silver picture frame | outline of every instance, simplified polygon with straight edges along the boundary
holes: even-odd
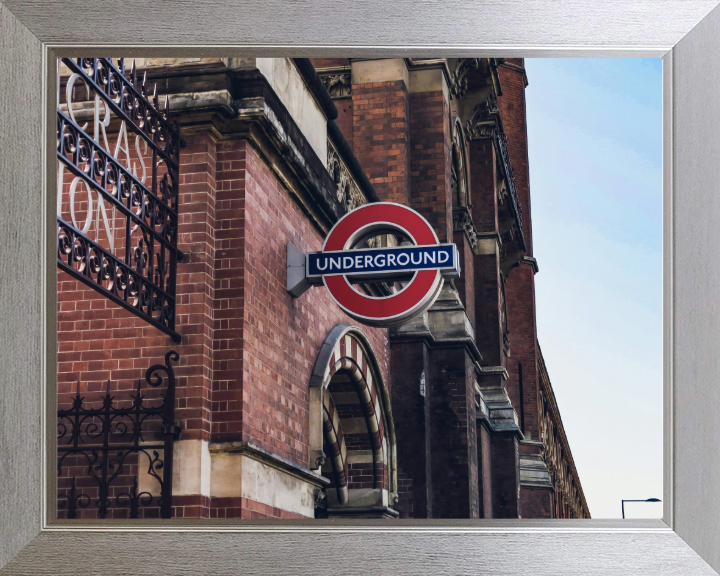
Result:
[[[720,281],[715,248],[720,240],[720,0],[532,0],[350,2],[255,0],[215,2],[93,1],[1,0],[0,13],[0,382],[0,574],[353,574],[634,575],[710,575],[720,568]],[[55,57],[88,54],[102,56],[351,56],[432,55],[443,56],[663,57],[664,80],[664,238],[664,519],[653,521],[587,520],[517,521],[490,520],[316,521],[135,521],[58,524],[54,519],[54,495],[55,327],[53,107]]]

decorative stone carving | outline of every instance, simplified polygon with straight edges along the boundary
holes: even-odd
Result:
[[[464,95],[468,88],[468,82],[471,72],[479,70],[480,60],[479,58],[461,58],[456,60],[455,69],[451,72],[451,91],[454,96],[460,98]]]
[[[328,151],[327,170],[335,182],[337,187],[337,199],[344,207],[348,212],[359,206],[367,203],[367,200],[360,190],[343,161],[329,139],[328,141]]]
[[[397,492],[390,492],[389,495],[389,506],[391,507],[395,505],[399,502],[399,496]]]
[[[320,76],[328,92],[333,99],[346,98],[351,97],[352,93],[351,73],[348,71],[339,73],[321,74]]]
[[[321,503],[325,502],[327,497],[326,492],[322,488],[316,487],[313,491],[314,507],[318,507]]]
[[[477,232],[470,211],[467,207],[461,207],[453,210],[453,231],[462,231],[464,232],[473,251],[473,253],[477,255],[477,247],[478,243]]]
[[[314,470],[320,469],[326,460],[326,456],[323,451],[313,451],[313,455],[314,459],[311,469]]]
[[[453,124],[452,160],[451,169],[451,183],[453,202],[453,206],[466,206],[470,204],[466,156],[465,138],[460,120],[456,118]]]
[[[510,357],[511,355],[510,350],[509,331],[507,330],[507,326],[505,323],[505,330],[503,334],[503,351],[505,355],[505,356]]]
[[[500,305],[500,315],[503,343],[503,352],[506,357],[511,357],[508,324],[507,303],[505,293],[505,287],[506,277],[502,273],[500,276],[500,284],[501,288],[500,293],[501,300]]]
[[[497,106],[497,97],[492,89],[486,99],[473,108],[465,124],[465,130],[468,140],[484,138],[492,138],[503,131],[498,122],[499,113]]]

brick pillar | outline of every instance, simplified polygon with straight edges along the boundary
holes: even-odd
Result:
[[[411,207],[420,213],[433,227],[441,242],[452,242],[451,151],[450,117],[448,104],[444,91],[440,90],[410,93],[410,132],[411,150],[410,155],[411,177]]]
[[[188,365],[182,369],[183,376],[176,390],[177,406],[176,417],[182,429],[180,438],[175,444],[175,466],[173,478],[173,517],[209,517],[209,495],[202,485],[202,477],[210,472],[202,469],[210,464],[203,456],[210,438],[212,418],[211,404],[213,351],[213,300],[214,294],[213,273],[215,244],[216,146],[214,139],[207,134],[183,135],[188,145],[181,150],[181,161],[179,247],[186,255],[183,264],[178,266],[177,286],[178,302],[178,320],[182,328],[184,355]]]
[[[497,166],[495,149],[491,139],[472,141],[470,147],[470,162],[469,169],[473,199],[472,215],[478,234],[478,255],[474,260],[474,275],[476,328],[476,342],[486,364],[492,366],[506,366],[506,358],[503,350],[502,301],[502,293],[498,236],[497,177]]]
[[[539,382],[537,368],[536,328],[535,309],[534,276],[533,267],[522,263],[511,271],[506,282],[505,291],[507,300],[508,322],[511,356],[508,360],[508,372],[510,376],[508,392],[520,416],[520,426],[527,440],[539,440]]]
[[[347,98],[342,98],[334,99],[334,102],[338,110],[338,117],[336,120],[337,124],[346,140],[352,149],[354,145],[353,133],[354,115],[354,109],[352,97]]]
[[[218,149],[218,186],[216,216],[217,228],[217,244],[215,256],[215,309],[213,405],[214,416],[212,438],[214,442],[242,440],[243,378],[244,275],[245,259],[245,226],[246,141],[229,140],[221,143]]]
[[[486,518],[493,518],[492,456],[492,443],[489,429],[482,423],[478,421],[477,430],[478,468],[479,517]]]
[[[474,367],[471,359],[465,348],[436,348],[431,351],[431,376],[429,389],[431,437],[430,441],[431,453],[433,515],[438,518],[477,518],[479,514],[477,430],[475,408],[475,394],[473,382]]]
[[[510,377],[509,393],[514,405],[520,406],[520,369],[522,371],[524,430],[528,439],[539,439],[538,408],[538,389],[534,281],[534,261],[526,259],[509,273],[506,285],[506,291],[512,360],[507,367]],[[500,67],[499,72],[504,94],[498,99],[498,107],[502,116],[510,159],[513,168],[515,188],[523,214],[523,229],[527,250],[527,256],[532,257],[532,237],[525,99],[525,76],[522,68],[524,59],[509,59],[508,63],[513,67]]]
[[[183,386],[177,389],[178,409],[175,415],[183,429],[181,439],[198,439],[209,441],[211,422],[211,388],[213,321],[213,266],[215,235],[214,211],[216,188],[216,146],[213,139],[206,135],[186,136],[187,146],[181,151],[180,220],[180,248],[187,256],[187,262],[178,267],[177,292],[179,296],[178,317],[182,325],[183,343],[188,364],[193,366],[192,373],[188,373]]]
[[[353,118],[352,139],[354,152],[381,200],[410,205],[409,105],[407,82],[407,70],[403,59],[352,61],[352,110]]]
[[[525,92],[526,78],[523,67],[523,59],[507,59],[508,66],[500,66],[499,71],[503,94],[498,100],[498,107],[502,115],[510,160],[513,168],[515,187],[523,214],[523,229],[527,250],[527,257],[509,273],[505,288],[507,303],[510,346],[512,356],[508,363],[509,383],[508,392],[520,415],[520,426],[525,438],[520,447],[522,466],[530,464],[541,455],[539,412],[539,387],[534,275],[537,269],[533,258],[533,248],[527,140]],[[551,517],[551,488],[524,486],[522,495],[525,517]]]
[[[476,311],[475,306],[476,297],[475,290],[475,255],[466,235],[462,230],[455,230],[453,234],[453,241],[457,246],[459,252],[461,265],[461,276],[453,280],[463,305],[477,337]]]
[[[522,486],[521,493],[523,516],[525,518],[553,518],[554,511],[553,494],[552,490],[543,488],[535,489],[526,486]]]
[[[394,343],[391,349],[391,364],[403,368],[392,372],[392,405],[397,441],[398,487],[399,500],[396,507],[402,518],[432,518],[432,501],[430,497],[432,487],[430,471],[431,454],[428,446],[430,430],[426,425],[429,405],[429,383],[430,379],[429,352],[425,342],[415,340]],[[421,392],[421,379],[424,375],[425,384],[424,397]]]
[[[509,432],[492,435],[491,442],[493,505],[493,518],[520,518],[522,513],[520,493],[519,458],[519,447],[517,437]]]

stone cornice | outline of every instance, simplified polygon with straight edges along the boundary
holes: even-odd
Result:
[[[337,185],[289,113],[263,75],[256,70],[234,70],[226,73],[232,79],[230,89],[169,95],[171,110],[180,110],[179,118],[183,136],[208,131],[218,140],[243,138],[249,141],[281,182],[296,199],[318,229],[325,235],[336,221],[346,213],[346,208],[337,198]]]
[[[451,73],[446,59],[419,59],[405,58],[406,64],[409,70],[434,69],[441,69],[447,83],[450,88],[452,81]]]
[[[476,414],[477,419],[486,423],[490,431],[494,433],[510,433],[516,435],[521,441],[524,437],[519,427],[518,415],[513,406],[506,389],[504,386],[494,386],[490,387],[477,387],[475,391],[477,409]]]
[[[530,266],[533,270],[533,273],[536,274],[538,273],[539,269],[537,262],[537,260],[533,257],[531,257],[526,255],[521,258],[521,264],[525,264]]]
[[[537,454],[521,454],[519,460],[519,465],[520,483],[522,488],[545,489],[554,491],[554,486],[548,469],[541,455]],[[526,444],[525,440],[520,443]]]
[[[181,123],[181,133],[186,135],[207,131],[217,140],[247,138],[267,165],[298,202],[314,224],[324,235],[347,210],[347,206],[338,200],[337,184],[326,170],[326,158],[321,159],[262,73],[241,59],[218,60],[214,61],[195,62],[181,65],[165,65],[148,68],[148,77],[163,85],[163,91],[169,94],[171,112],[177,112]],[[301,75],[304,87],[320,105],[327,119],[328,146],[332,143],[366,201],[377,201],[377,195],[351,149],[333,120],[337,115],[337,109],[317,73],[307,59],[293,59],[293,63]]]
[[[452,281],[446,281],[436,301],[430,309],[421,315],[417,316],[401,326],[390,329],[390,338],[392,342],[399,342],[423,340],[429,348],[465,348],[475,363],[476,370],[480,370],[481,354],[476,345],[474,331],[458,293]]]
[[[283,472],[320,487],[329,485],[331,481],[321,475],[314,473],[308,469],[296,464],[289,460],[272,453],[246,441],[238,441],[234,442],[223,442],[209,443],[208,449],[211,454],[242,454],[246,456]]]

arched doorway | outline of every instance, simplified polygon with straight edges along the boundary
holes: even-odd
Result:
[[[348,516],[357,517],[397,517],[397,512],[391,507],[397,502],[395,437],[387,389],[374,351],[365,333],[359,328],[343,323],[335,326],[328,335],[319,353],[310,382],[310,469],[318,470],[332,482],[325,491],[328,517]]]

